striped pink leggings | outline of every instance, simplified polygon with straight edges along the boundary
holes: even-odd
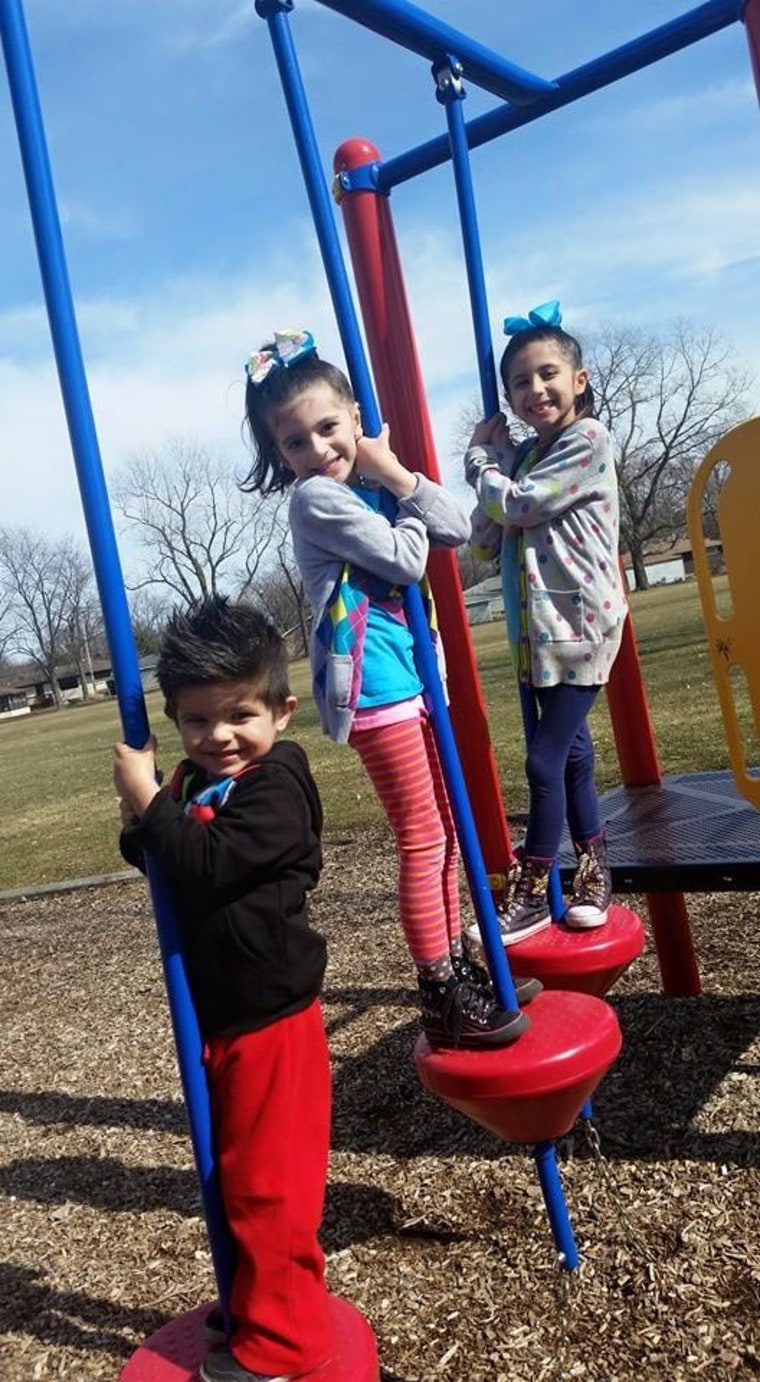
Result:
[[[417,965],[429,965],[447,955],[461,932],[458,880],[459,853],[451,810],[431,726],[426,716],[353,732],[349,742],[355,748],[383,806],[396,839],[399,858],[399,907],[402,926],[410,954]]]

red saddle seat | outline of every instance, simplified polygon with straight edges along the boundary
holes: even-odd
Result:
[[[643,951],[645,943],[645,929],[641,918],[629,909],[613,904],[609,909],[607,922],[601,927],[584,930],[571,929],[562,923],[555,924],[508,948],[508,960],[513,974],[540,979],[545,988],[577,991],[603,997],[619,977]]]
[[[582,1108],[620,1052],[622,1039],[616,1015],[610,1006],[592,994],[566,991],[543,991],[533,1000],[528,1010],[532,1025],[513,1045],[488,1052],[432,1048],[424,1035],[418,1038],[413,1055],[421,1082],[445,1101],[496,1134],[512,1142],[535,1143],[554,1140],[570,1130]]]

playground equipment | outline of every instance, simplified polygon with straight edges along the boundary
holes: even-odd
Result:
[[[578,933],[560,924],[556,924],[510,947],[510,962],[514,973],[519,976],[533,975],[540,978],[546,989],[567,989],[603,997],[616,981],[642,952],[644,945],[644,931],[639,915],[624,907],[612,904],[605,927]]]
[[[421,1081],[444,1100],[509,1142],[539,1144],[542,1156],[548,1156],[547,1146],[570,1131],[601,1079],[620,1053],[622,1040],[613,1008],[586,994],[566,991],[541,993],[531,1002],[531,1027],[514,1046],[490,1053],[486,1059],[474,1052],[432,1049],[424,1036],[417,1038],[415,1060]]]
[[[209,1307],[204,1305],[171,1322],[151,1336],[132,1356],[120,1375],[120,1382],[188,1382],[197,1377],[197,1370],[209,1350],[204,1338],[204,1323]],[[375,1340],[371,1328],[357,1310],[344,1300],[332,1297],[331,1306],[335,1354],[331,1363],[317,1372],[303,1375],[300,1382],[374,1382],[380,1382],[379,1364]]]
[[[534,77],[400,0],[319,0],[433,60],[437,94],[446,108],[448,135],[383,164],[361,140],[339,150],[337,175],[382,408],[402,451],[424,457],[420,467],[437,479],[437,466],[387,200],[391,187],[451,157],[454,162],[485,407],[495,412],[495,379],[468,165],[468,150],[744,18],[757,77],[760,48],[760,0],[715,0],[572,73],[549,82]],[[556,1167],[552,1139],[570,1127],[620,1048],[615,1014],[599,997],[633,956],[636,927],[620,918],[609,929],[606,951],[584,968],[577,957],[594,948],[588,938],[576,938],[574,969],[568,952],[555,959],[554,979],[587,992],[547,992],[538,997],[532,1031],[496,1060],[416,1047],[421,1079],[457,1107],[512,1140],[538,1143],[536,1159],[553,1234],[563,1266],[573,1268],[578,1259]],[[20,0],[0,0],[0,24],[53,338],[127,742],[140,746],[149,732],[74,315],[37,94]],[[440,553],[430,567],[450,661],[454,726],[466,724],[468,751],[463,773],[437,672],[418,590],[409,590],[407,605],[494,985],[500,1001],[514,1006],[514,988],[498,932],[489,878],[507,870],[512,854],[459,587],[451,558]],[[380,420],[287,20],[294,0],[258,0],[257,10],[268,23],[350,373],[369,433],[379,430]],[[149,870],[179,1061],[220,1297],[226,1303],[231,1272],[230,1247],[216,1180],[197,1022],[190,1000],[177,925],[161,877]],[[630,621],[610,698],[625,786],[659,779]],[[125,1378],[188,1378],[198,1359],[200,1310],[155,1335],[127,1366]],[[665,984],[672,991],[698,991],[698,980],[682,901],[652,915]],[[327,1382],[377,1378],[377,1356],[366,1324],[349,1308],[335,1302],[338,1356]],[[464,72],[505,102],[493,113],[465,125],[461,105]],[[565,933],[553,926],[552,945]]]
[[[468,152],[743,19],[757,81],[760,40],[759,0],[714,0],[555,80],[537,96],[534,77],[510,69],[510,80],[524,83],[507,103],[465,124],[462,112],[462,73],[478,82],[448,30],[435,35],[420,12],[387,0],[370,0],[360,7],[347,0],[323,0],[330,6],[396,41],[405,40],[432,60],[437,99],[445,106],[449,134],[383,162],[376,147],[360,139],[347,142],[336,153],[335,170],[370,351],[384,414],[401,446],[428,427],[420,372],[413,340],[389,205],[390,192],[407,180],[450,160],[454,170],[485,415],[497,412],[498,400]],[[726,780],[712,777],[709,784],[680,775],[663,778],[647,704],[631,617],[607,691],[623,786],[601,799],[616,892],[645,892],[665,993],[698,994],[701,986],[682,889],[758,886],[760,865],[755,823]],[[437,554],[431,565],[431,579],[448,647],[454,647],[450,678],[453,721],[460,735],[470,706],[478,707],[478,679],[465,653],[468,636],[452,559]],[[501,820],[489,811],[495,801],[488,757],[474,738],[464,766],[489,870],[497,878],[511,849],[508,835],[500,835],[500,857],[488,851]],[[568,881],[575,864],[569,840],[559,855],[562,881]],[[549,976],[540,949],[531,952],[532,972]],[[719,840],[711,839],[714,811],[722,818]],[[559,916],[561,892],[556,885],[553,911]],[[605,960],[588,955],[589,971]],[[579,970],[584,964],[582,940],[576,956]],[[506,80],[501,69],[488,80]],[[429,465],[429,448],[425,444],[423,466]],[[523,699],[526,724],[532,709]]]
[[[760,784],[758,750],[760,735],[760,639],[758,635],[758,594],[756,524],[760,506],[760,417],[734,428],[714,446],[702,462],[691,485],[688,509],[688,522],[712,665],[729,747],[730,760],[737,789],[756,808],[760,807]],[[710,481],[719,486],[716,508],[718,529],[732,608],[730,613],[718,613],[703,525],[703,505]],[[754,729],[754,743],[750,746],[739,722],[732,682],[737,674],[743,674],[749,693]],[[755,773],[747,765],[754,761]]]

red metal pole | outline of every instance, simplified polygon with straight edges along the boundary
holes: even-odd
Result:
[[[742,16],[744,24],[745,24],[752,68],[757,92],[760,100],[760,0],[748,0]]]
[[[629,610],[620,650],[607,687],[607,696],[622,778],[625,786],[634,787],[661,784],[662,777],[640,664],[632,617]],[[669,996],[692,996],[701,993],[701,981],[684,897],[682,893],[647,894],[646,898],[664,991]],[[621,580],[626,581],[621,568]]]
[[[383,417],[389,423],[393,445],[406,464],[437,481],[441,479],[388,197],[369,189],[346,193],[341,203],[375,381]],[[512,860],[513,852],[465,608],[455,555],[450,550],[431,553],[430,577],[444,639],[447,658],[452,720],[462,759],[462,766],[488,874],[503,874]],[[341,145],[334,156],[334,169],[339,174],[380,160],[378,150],[367,140],[351,139]]]

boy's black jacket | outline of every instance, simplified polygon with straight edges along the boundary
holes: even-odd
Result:
[[[255,1030],[306,1008],[320,992],[326,961],[325,940],[309,926],[306,893],[317,883],[321,867],[322,807],[304,751],[292,741],[282,740],[250,771],[244,773],[214,819],[206,823],[192,819],[164,788],[157,794],[137,825],[121,831],[121,851],[127,861],[144,869],[143,849],[149,852],[174,885],[191,988],[204,1038]]]

